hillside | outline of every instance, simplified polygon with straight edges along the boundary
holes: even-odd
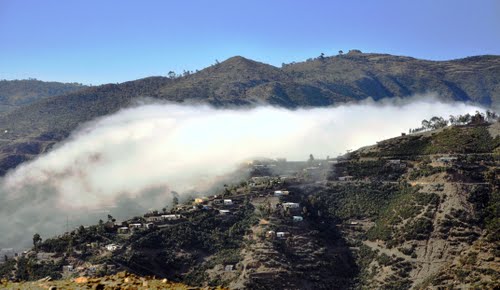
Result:
[[[181,77],[153,77],[117,84],[111,84],[88,88],[50,98],[44,99],[0,117],[0,171],[2,175],[9,169],[46,151],[57,142],[63,139],[81,123],[112,113],[131,105],[139,98],[145,97],[163,101],[210,104],[219,107],[251,106],[258,104],[270,104],[288,108],[325,106],[364,99],[370,97],[377,100],[385,98],[410,96],[416,94],[435,92],[445,99],[477,102],[487,106],[496,106],[500,104],[500,56],[480,56],[448,61],[430,61],[384,54],[364,53],[353,50],[346,54],[332,57],[321,57],[298,63],[291,63],[279,68],[237,56],[194,73],[187,73]],[[22,95],[30,95],[28,88]]]
[[[30,104],[45,98],[69,93],[84,89],[89,87],[80,84],[74,83],[46,82],[33,79],[27,80],[0,80],[0,113],[6,113],[21,107],[22,106]]]
[[[411,289],[461,288],[493,289],[500,286],[500,187],[499,179],[500,125],[498,121],[492,124],[459,125],[385,140],[371,147],[363,148],[339,159],[292,162],[267,160],[248,165],[252,178],[225,188],[217,196],[201,197],[170,208],[159,209],[119,223],[111,217],[89,228],[81,227],[58,237],[36,242],[34,249],[0,266],[0,274],[24,280],[40,279],[50,274],[53,278],[103,275],[125,270],[140,275],[153,275],[196,286],[226,286],[232,289]]]

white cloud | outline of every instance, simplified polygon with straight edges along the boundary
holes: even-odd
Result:
[[[264,106],[243,110],[220,110],[205,106],[185,106],[166,104],[149,104],[123,110],[115,114],[89,123],[78,130],[67,140],[48,153],[9,172],[2,182],[0,196],[0,232],[6,233],[0,240],[0,245],[20,239],[29,241],[34,232],[41,232],[45,235],[62,232],[66,214],[77,224],[95,220],[95,215],[89,215],[88,210],[107,210],[111,206],[113,212],[123,217],[139,214],[141,210],[152,207],[161,208],[171,200],[170,190],[183,191],[204,187],[217,176],[229,173],[235,169],[240,162],[257,156],[272,157],[285,157],[290,160],[306,160],[310,153],[317,157],[332,156],[397,135],[419,125],[421,120],[435,115],[444,116],[475,111],[477,107],[461,103],[444,103],[436,101],[432,97],[387,101],[383,103],[366,102],[335,107],[292,110]]]

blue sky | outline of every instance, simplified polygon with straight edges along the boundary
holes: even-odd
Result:
[[[355,48],[367,52],[381,52],[436,60],[451,59],[482,54],[500,54],[500,1],[492,0],[440,0],[334,1],[254,0],[248,1],[226,0],[182,0],[160,1],[96,0],[75,1],[35,0],[0,0],[0,79],[21,79],[31,77],[40,79],[90,84],[115,83],[153,75],[166,75],[169,70],[177,71],[201,69],[219,60],[238,55],[279,66],[282,62],[301,61],[321,54],[334,55],[341,49],[345,51]]]

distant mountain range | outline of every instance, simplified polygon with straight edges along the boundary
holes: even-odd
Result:
[[[11,111],[20,107],[40,100],[44,98],[74,92],[89,87],[78,83],[43,82],[35,79],[29,79],[27,80],[0,80],[0,113],[3,113]]]
[[[41,86],[37,90],[28,85],[23,91],[21,83],[5,95],[0,88],[0,96],[10,100],[22,100],[29,104],[0,116],[1,141],[0,146],[0,173],[47,150],[54,143],[64,138],[81,123],[114,112],[133,103],[136,98],[145,97],[179,103],[204,103],[220,107],[251,106],[257,104],[268,104],[289,108],[325,106],[364,99],[371,97],[376,100],[395,97],[406,97],[416,94],[434,92],[447,100],[470,101],[487,106],[500,106],[500,56],[478,56],[448,61],[432,61],[385,54],[365,53],[355,50],[348,53],[332,57],[321,56],[304,62],[287,64],[279,68],[237,56],[194,73],[178,77],[153,77],[117,84],[110,84],[85,88],[79,85],[52,84],[60,89],[48,90],[48,83],[33,83]]]

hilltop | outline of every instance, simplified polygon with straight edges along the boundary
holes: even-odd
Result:
[[[34,249],[4,264],[0,273],[20,279],[38,279],[49,275],[54,277],[100,276],[124,270],[140,275],[151,275],[198,286],[227,286],[231,288],[272,289],[386,289],[471,288],[492,289],[500,286],[500,212],[498,168],[500,144],[500,122],[488,123],[484,121],[458,125],[392,138],[335,159],[294,162],[283,160],[255,161],[247,166],[252,176],[246,181],[227,186],[215,195],[193,199],[169,208],[159,209],[119,223],[111,217],[88,228],[82,227],[58,237],[35,241]]]
[[[321,56],[304,62],[285,64],[280,68],[238,56],[233,57],[197,72],[186,72],[181,76],[171,73],[169,77],[153,77],[117,84],[110,84],[86,88],[56,96],[43,99],[0,116],[0,169],[1,174],[23,162],[45,152],[58,142],[65,138],[82,123],[116,112],[121,109],[135,104],[138,99],[145,98],[167,102],[208,104],[218,107],[236,107],[266,104],[288,108],[318,107],[362,100],[370,97],[376,100],[387,98],[404,97],[431,92],[438,93],[443,99],[476,102],[486,106],[497,106],[500,102],[500,56],[479,56],[447,61],[431,61],[385,54],[367,53],[353,50],[348,53],[331,57]]]

